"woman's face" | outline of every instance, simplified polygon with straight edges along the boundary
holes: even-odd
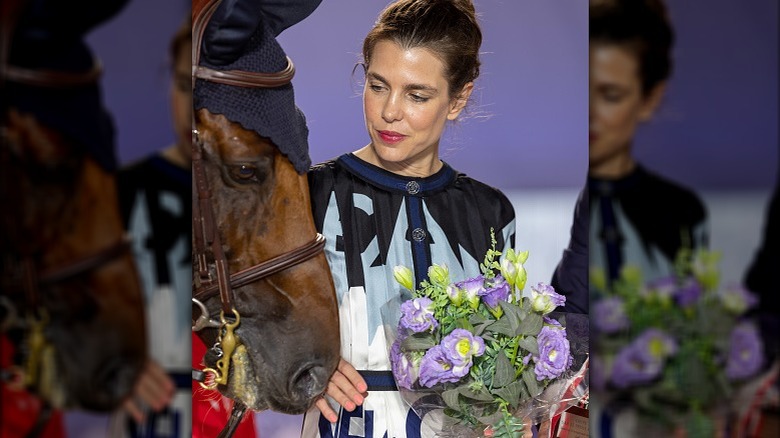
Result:
[[[633,53],[622,45],[598,44],[591,44],[590,55],[590,97],[589,120],[589,168],[591,175],[603,177],[619,177],[628,173],[633,167],[633,159],[631,155],[631,146],[638,124],[649,119],[652,115],[663,93],[663,84],[656,87],[646,95],[643,95],[638,60]]]
[[[364,116],[371,143],[360,156],[373,164],[399,174],[414,176],[427,176],[435,172],[440,166],[438,155],[438,145],[447,120],[454,120],[461,111],[473,87],[472,83],[467,84],[459,98],[451,99],[447,81],[444,75],[445,67],[442,61],[425,48],[403,49],[394,42],[383,40],[376,44],[372,53],[364,87]]]

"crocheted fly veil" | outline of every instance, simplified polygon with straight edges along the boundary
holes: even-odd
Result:
[[[205,108],[211,113],[224,115],[227,119],[272,141],[301,174],[307,171],[311,163],[308,151],[308,130],[303,112],[295,104],[293,87],[289,80],[294,72],[292,64],[276,39],[282,31],[309,16],[322,0],[265,1],[251,0],[212,0],[205,8],[214,7],[213,12],[203,31],[193,97],[194,110]],[[275,76],[279,73],[287,80],[276,80],[281,84],[255,85],[252,79],[241,82],[241,71],[253,74],[269,74]],[[238,80],[219,80],[224,76],[236,77],[237,73]]]

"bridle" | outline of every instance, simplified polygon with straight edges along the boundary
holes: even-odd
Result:
[[[198,275],[193,283],[193,303],[200,308],[201,315],[193,321],[192,331],[199,331],[206,328],[219,328],[217,343],[212,348],[219,358],[215,369],[193,370],[193,378],[199,381],[205,389],[214,389],[218,384],[227,385],[230,356],[240,341],[235,333],[235,329],[240,323],[240,316],[234,305],[233,289],[247,285],[285,270],[308,260],[321,253],[325,244],[325,237],[317,233],[312,240],[302,246],[240,271],[230,274],[214,215],[211,192],[207,181],[203,155],[204,144],[195,126],[193,111],[193,150],[192,159],[193,179],[193,255],[197,260]],[[234,70],[218,71],[199,65],[201,44],[206,25],[222,0],[195,1],[193,3],[193,47],[192,66],[193,90],[197,79],[233,86],[257,88],[273,88],[289,84],[296,70],[288,56],[286,69],[273,73],[260,73]],[[235,401],[231,418],[219,437],[231,437],[247,408],[241,402]],[[218,294],[221,302],[220,321],[212,320],[204,302]],[[208,374],[214,375],[209,383],[204,383]],[[209,262],[209,247],[213,261]],[[232,314],[232,321],[226,316]]]
[[[127,235],[122,235],[117,241],[104,248],[57,267],[41,269],[36,260],[36,254],[14,255],[4,254],[3,275],[5,292],[15,291],[23,293],[26,316],[26,324],[24,364],[22,370],[15,366],[8,370],[2,370],[2,379],[8,381],[22,381],[25,387],[37,387],[43,368],[43,355],[54,348],[46,339],[44,332],[50,317],[41,300],[42,292],[62,283],[98,270],[110,262],[130,252],[132,239]],[[94,57],[92,66],[86,71],[74,72],[40,69],[32,69],[11,65],[8,61],[12,37],[18,17],[24,5],[24,0],[3,0],[0,33],[0,94],[5,94],[5,84],[10,82],[35,87],[51,89],[70,89],[96,84],[102,73],[102,63]],[[51,413],[51,407],[45,402],[41,412],[27,437],[39,436]],[[1,304],[7,308],[7,317],[2,323],[3,329],[19,325],[17,309],[5,296]],[[0,127],[0,144],[5,155],[9,141],[5,125]],[[3,111],[9,107],[4,99],[0,104]]]

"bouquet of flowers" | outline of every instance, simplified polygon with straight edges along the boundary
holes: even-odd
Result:
[[[742,317],[746,311],[757,303],[757,297],[737,285],[719,290],[718,253],[701,250],[696,252],[685,249],[677,257],[674,276],[644,284],[639,271],[633,267],[624,268],[619,279],[608,289],[602,274],[591,272],[591,289],[598,293],[596,300],[591,295],[591,331],[595,336],[592,374],[593,384],[598,394],[605,393],[623,403],[629,401],[637,410],[641,417],[668,429],[684,428],[689,436],[715,436],[716,427],[712,417],[732,395],[740,382],[757,374],[763,366],[763,347],[758,327]]]
[[[524,417],[542,421],[574,404],[584,394],[574,395],[572,390],[586,373],[584,365],[575,384],[567,380],[574,374],[571,370],[576,353],[578,365],[582,365],[588,348],[578,344],[574,353],[566,328],[550,314],[566,300],[550,286],[542,283],[532,287],[529,296],[522,296],[528,274],[523,266],[529,254],[508,249],[503,254],[495,249],[495,236],[491,235],[492,245],[480,267],[483,275],[452,283],[446,266],[432,265],[428,271],[428,278],[414,290],[411,270],[401,266],[394,268],[395,279],[412,293],[413,298],[402,303],[395,340],[391,344],[390,357],[393,373],[400,390],[407,399],[428,392],[436,397],[432,407],[443,409],[448,421],[442,434],[450,433],[457,437],[473,436],[522,437]]]

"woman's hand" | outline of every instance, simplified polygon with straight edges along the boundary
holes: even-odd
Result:
[[[341,358],[337,369],[331,377],[326,391],[326,395],[332,398],[344,408],[349,411],[353,411],[356,407],[362,404],[367,395],[367,385],[365,381],[362,377],[352,365]],[[336,422],[338,418],[337,414],[331,407],[324,396],[315,401],[315,406],[321,411],[322,415],[332,423]]]
[[[136,422],[140,423],[144,421],[144,415],[142,409],[143,405],[149,406],[153,411],[159,411],[170,403],[174,395],[176,389],[173,381],[164,369],[152,359],[149,359],[135,385],[132,395],[123,403],[122,407]]]

